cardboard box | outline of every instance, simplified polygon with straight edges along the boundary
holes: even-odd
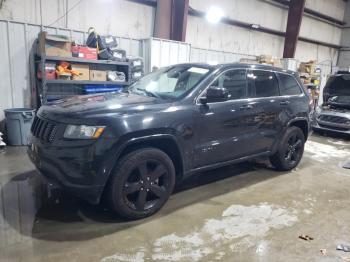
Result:
[[[79,46],[75,45],[77,46],[72,46],[72,53],[73,57],[77,57],[85,59],[96,60],[97,60],[97,49],[95,48],[90,48],[86,46]]]
[[[315,74],[316,62],[316,61],[311,60],[308,62],[304,62],[300,63],[299,70],[299,72],[306,73],[310,73],[308,74],[313,75]]]
[[[90,70],[90,80],[95,81],[107,81],[107,76],[106,71],[98,70]]]
[[[40,32],[38,38],[38,54],[40,55],[44,54],[47,56],[71,57],[72,57],[71,48],[72,50],[72,43],[70,39],[68,37],[59,35],[50,35],[46,33],[48,32]]]
[[[90,80],[90,70],[89,65],[81,64],[76,64],[72,63],[71,66],[72,70],[80,72],[78,76],[73,76],[73,80],[78,80],[82,81],[86,80]]]

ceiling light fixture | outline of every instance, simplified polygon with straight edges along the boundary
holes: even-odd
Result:
[[[219,23],[224,16],[224,13],[222,9],[216,6],[211,6],[206,14],[206,18],[209,22],[214,24]]]

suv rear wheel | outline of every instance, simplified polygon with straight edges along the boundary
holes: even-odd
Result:
[[[137,150],[126,155],[120,160],[115,169],[109,184],[109,198],[112,209],[121,216],[127,219],[139,219],[147,217],[157,212],[166,203],[174,188],[175,182],[175,169],[172,161],[167,154],[160,150],[155,148],[146,148]]]
[[[304,150],[305,141],[305,137],[301,129],[297,127],[291,127],[287,129],[287,130],[280,143],[278,151],[270,157],[270,161],[273,166],[277,169],[283,171],[288,171],[296,167],[299,163],[302,157]]]

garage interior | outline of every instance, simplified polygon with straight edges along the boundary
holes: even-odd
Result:
[[[7,110],[24,108],[22,128],[30,128],[35,112],[43,105],[71,97],[120,91],[152,72],[174,64],[191,63],[221,64],[226,63],[262,64],[298,73],[309,95],[313,110],[309,117],[313,119],[324,102],[323,90],[331,76],[350,74],[350,0],[207,0],[0,0],[0,77],[0,261],[100,261],[104,262],[183,261],[350,261],[350,214],[347,210],[350,203],[350,105],[341,112],[348,115],[347,128],[311,130],[300,164],[291,171],[281,172],[274,170],[267,158],[263,157],[198,173],[178,184],[164,207],[153,216],[135,221],[127,221],[115,215],[104,202],[94,205],[57,188],[52,189],[27,156],[27,133],[14,124],[10,126]],[[89,47],[91,36],[106,36],[101,43],[114,48],[102,48],[98,41]],[[350,91],[349,80],[345,86]]]

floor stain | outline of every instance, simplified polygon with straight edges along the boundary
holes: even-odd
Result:
[[[130,257],[135,258],[137,257],[139,261],[151,260],[156,261],[199,261],[210,255],[214,255],[214,257],[222,259],[226,254],[221,248],[229,246],[232,252],[239,250],[244,250],[252,246],[252,239],[262,238],[267,235],[270,230],[275,229],[279,229],[292,226],[298,221],[295,210],[291,210],[284,207],[277,206],[266,203],[261,203],[258,205],[247,206],[239,205],[233,205],[224,210],[220,218],[211,219],[207,219],[201,228],[182,236],[175,233],[164,236],[157,239],[152,243],[152,249],[147,251],[139,250],[134,253],[118,253],[102,259],[102,262],[128,262]],[[237,239],[242,239],[237,243]]]

